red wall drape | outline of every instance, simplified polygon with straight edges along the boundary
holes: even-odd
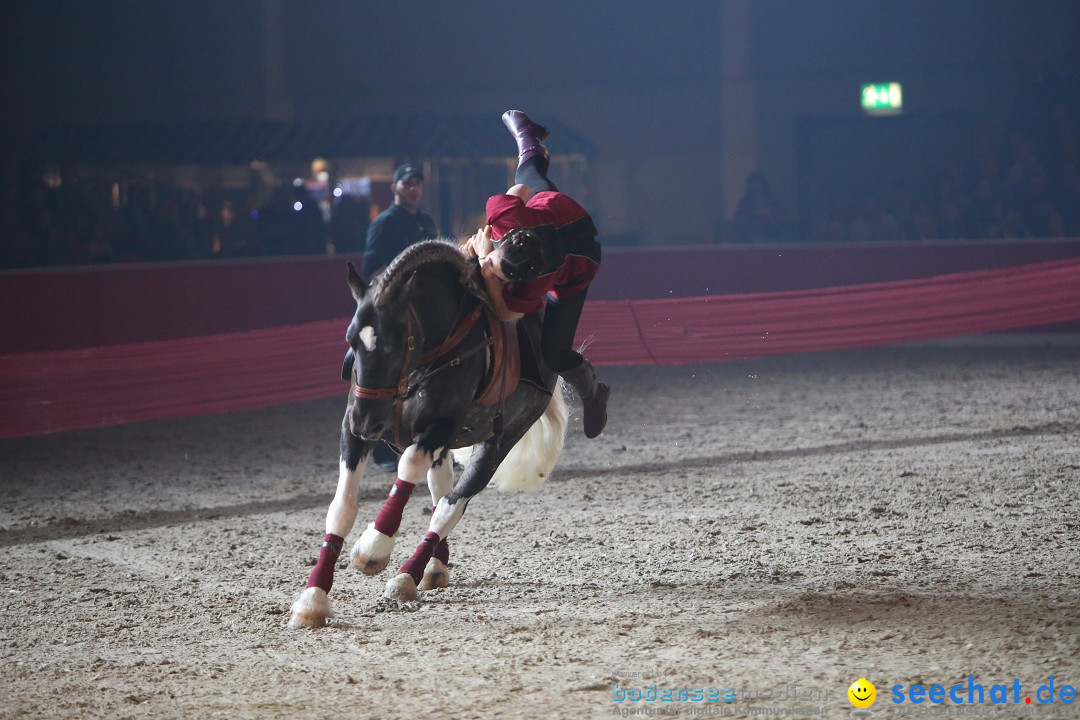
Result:
[[[338,318],[350,311],[352,301],[346,282],[345,261],[356,256],[268,258],[10,271],[0,272],[0,353],[83,348],[262,329]],[[603,268],[589,289],[589,300],[632,300],[789,291],[902,280],[1080,257],[1080,239],[1055,240],[918,242],[849,244],[734,245],[661,248],[604,248]]]
[[[588,302],[579,327],[578,340],[589,341],[588,356],[597,364],[685,364],[885,344],[1080,320],[1080,258],[908,280],[790,291],[650,300],[617,300]],[[343,337],[347,317],[273,328],[137,343],[0,355],[0,438],[5,438],[258,407],[346,393],[338,372],[345,347]]]

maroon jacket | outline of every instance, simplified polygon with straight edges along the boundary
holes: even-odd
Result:
[[[567,195],[559,192],[545,191],[533,195],[526,203],[514,195],[493,195],[487,202],[487,223],[491,225],[493,239],[498,242],[508,231],[519,228],[554,225],[559,234],[565,254],[559,266],[535,279],[508,283],[504,287],[503,294],[507,307],[514,312],[531,313],[541,309],[549,292],[557,299],[571,297],[585,290],[599,270],[601,256],[599,243],[595,240],[596,230],[591,218],[583,207]]]

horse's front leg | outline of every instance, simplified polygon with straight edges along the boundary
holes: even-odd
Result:
[[[327,512],[324,538],[316,565],[309,577],[308,586],[294,602],[288,626],[294,629],[302,627],[323,627],[331,613],[328,595],[333,584],[335,564],[342,549],[345,538],[353,527],[358,511],[358,493],[362,476],[370,455],[373,443],[362,441],[349,433],[343,425],[341,441],[342,454],[339,461],[339,478],[335,494]]]
[[[429,563],[435,556],[438,549],[463,515],[469,500],[487,485],[505,454],[496,440],[492,439],[484,443],[471,457],[468,465],[452,491],[439,499],[433,512],[427,533],[413,554],[400,568],[398,574],[387,583],[383,597],[404,602],[416,600],[418,596],[418,589],[422,582]]]
[[[405,507],[415,486],[432,466],[433,453],[417,444],[406,449],[399,460],[398,476],[385,502],[351,551],[352,564],[366,574],[373,575],[382,571],[389,562]]]
[[[419,590],[428,590],[447,587],[449,582],[449,552],[447,540],[444,535],[438,545],[434,548],[432,557],[426,566],[422,580],[419,585]],[[437,508],[439,501],[453,489],[453,460],[449,452],[444,452],[427,473],[428,486],[432,499],[432,509],[433,515]]]

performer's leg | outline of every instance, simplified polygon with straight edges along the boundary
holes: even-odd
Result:
[[[580,365],[584,358],[573,349],[574,338],[587,294],[587,288],[582,292],[572,297],[555,300],[548,297],[544,313],[541,342],[543,358],[549,369],[561,374],[565,371]]]
[[[587,289],[578,295],[556,301],[549,300],[546,305],[541,342],[544,359],[549,368],[559,373],[575,390],[582,401],[584,430],[587,437],[595,438],[603,431],[607,420],[607,402],[610,392],[609,386],[599,381],[591,364],[581,355],[572,349],[574,337],[587,293]]]
[[[549,152],[542,142],[550,135],[546,128],[532,121],[525,113],[515,110],[509,110],[503,114],[502,120],[516,140],[519,153],[519,163],[515,176],[515,183],[527,185],[535,192],[558,190],[547,176],[549,164]]]
[[[534,193],[546,191],[558,191],[557,187],[547,178],[548,159],[535,156],[518,165],[515,175],[515,183],[527,185]]]

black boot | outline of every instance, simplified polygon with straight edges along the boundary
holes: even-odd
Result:
[[[502,116],[502,121],[514,136],[519,150],[519,166],[533,157],[541,156],[546,162],[549,158],[549,153],[543,142],[549,135],[548,129],[534,122],[523,112],[516,110],[507,110]]]
[[[603,431],[607,421],[607,403],[610,392],[609,386],[597,379],[594,368],[586,359],[581,364],[560,374],[573,387],[581,399],[583,407],[583,421],[585,436],[591,439],[596,437]]]

